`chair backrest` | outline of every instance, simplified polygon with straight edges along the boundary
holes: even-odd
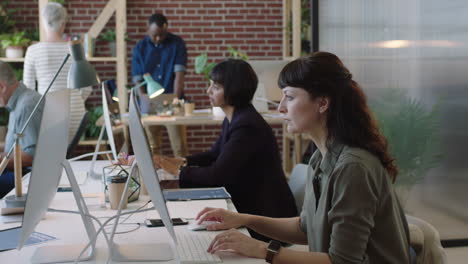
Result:
[[[440,241],[440,237],[438,232],[432,225],[425,221],[419,218],[412,216],[406,215],[409,227],[410,235],[410,242],[412,247],[416,253],[416,264],[445,264],[448,262],[446,253],[443,248]]]
[[[304,164],[297,164],[292,171],[288,183],[295,200],[298,212],[301,212],[304,199],[305,192],[305,188],[307,177],[308,165]]]
[[[89,113],[90,112],[85,112],[76,133],[73,138],[69,144],[67,149],[67,153],[66,157],[67,159],[72,158],[73,154],[74,151],[79,142],[81,137],[85,131],[86,129],[86,127],[90,120]]]

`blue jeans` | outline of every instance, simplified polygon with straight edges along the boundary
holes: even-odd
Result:
[[[10,170],[5,170],[0,177],[0,199],[4,197],[4,196],[14,188],[14,172]]]
[[[417,260],[417,255],[414,249],[410,246],[410,263],[412,264],[416,264]]]

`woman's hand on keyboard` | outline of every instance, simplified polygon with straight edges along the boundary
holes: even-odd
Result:
[[[216,208],[212,208],[208,207],[201,210],[198,214],[196,218],[197,224],[200,224],[205,221],[216,221],[220,223],[207,226],[207,230],[212,231],[219,230],[223,230],[233,228],[237,228],[241,226],[245,225],[246,219],[245,215],[226,210],[227,209]]]
[[[219,251],[229,250],[233,250],[238,254],[243,255],[248,257],[259,258],[265,258],[267,250],[267,243],[254,239],[246,235],[241,233],[235,229],[231,229],[218,235],[213,239],[207,251],[213,254]]]
[[[178,176],[180,167],[185,163],[185,159],[176,157],[172,158],[160,155],[154,155],[153,157],[153,161],[155,165],[156,168],[159,169],[161,168],[173,175]]]

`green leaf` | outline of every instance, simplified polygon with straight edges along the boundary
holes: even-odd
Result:
[[[400,172],[397,178],[396,184],[409,186],[422,181],[430,169],[437,167],[441,163],[442,155],[440,148],[441,142],[438,105],[429,107],[414,99],[410,98],[400,90],[392,89],[388,89],[383,95],[370,101],[370,106],[378,122],[381,131],[388,141],[390,153],[394,158]]]
[[[204,68],[204,72],[203,72],[207,80],[211,80],[210,79],[209,75],[211,71],[216,65],[216,63],[212,62],[210,63]]]
[[[25,37],[26,32],[24,31],[19,31],[21,32],[17,32],[10,34],[2,34],[1,41],[2,48],[6,48],[10,46],[19,46],[23,47],[28,45],[30,41],[31,40]]]
[[[198,55],[200,56],[195,57],[195,72],[198,74],[204,73],[205,66],[208,58],[206,53],[202,54]]]
[[[114,30],[110,29],[109,29],[101,34],[100,33],[99,39],[104,41],[111,42],[115,42],[116,38],[116,34]]]
[[[101,126],[96,126],[96,122],[103,114],[103,110],[102,106],[98,106],[89,110],[90,114],[89,118],[89,122],[86,127],[86,135],[89,137],[94,138],[98,137],[100,132]]]

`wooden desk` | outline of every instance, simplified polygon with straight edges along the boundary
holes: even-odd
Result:
[[[0,257],[1,263],[30,263],[30,259],[36,248],[45,245],[59,245],[88,243],[86,233],[79,215],[59,213],[49,213],[48,211],[44,220],[41,221],[36,228],[36,232],[41,232],[56,237],[57,240],[49,241],[44,244],[39,244],[25,247],[21,251],[15,250],[0,252]],[[170,236],[165,228],[148,228],[142,224],[146,218],[146,213],[138,213],[129,218],[126,223],[142,223],[138,230],[125,234],[115,236],[114,241],[119,244],[140,243],[154,243],[170,241]],[[100,208],[100,202],[99,198],[93,198],[93,193],[99,193],[103,190],[99,179],[93,179],[89,177],[86,182],[81,188],[91,214],[97,217],[108,217],[113,215],[117,211],[113,210]],[[56,209],[77,210],[76,204],[73,198],[71,192],[61,192],[56,194],[50,207]],[[108,255],[107,246],[103,236],[100,234],[96,246],[96,257],[91,261],[85,263],[105,263]],[[232,254],[226,253],[221,255],[223,262],[227,264],[234,263],[264,263],[264,260],[248,258]],[[149,196],[141,196],[137,202],[129,203],[127,210],[135,210],[149,200]],[[73,162],[72,166],[75,171],[86,170],[90,166],[90,161],[80,161],[78,162]],[[96,165],[95,172],[102,171],[102,167],[108,165],[109,161],[99,161]],[[14,227],[22,223],[4,224],[0,222],[0,229],[4,229]],[[173,226],[176,232],[187,227],[185,226]],[[232,202],[228,201],[228,209],[235,210]],[[156,263],[177,263],[174,261],[169,262],[153,262]],[[240,230],[246,233],[246,228]]]
[[[212,115],[203,115],[183,116],[179,116],[163,117],[152,115],[148,115],[146,116],[142,116],[142,122],[144,126],[159,125],[211,125],[222,124],[224,117],[216,117]],[[283,119],[278,116],[280,115],[274,114],[278,112],[269,112],[269,113],[262,115],[266,121],[270,124],[282,124]]]
[[[202,115],[184,116],[180,116],[162,117],[154,115],[143,115],[142,118],[142,122],[144,126],[161,125],[221,125],[225,117],[216,117],[212,115]],[[277,111],[271,111],[262,115],[268,124],[273,125],[283,124],[283,140],[282,138],[283,146],[283,151],[282,155],[283,167],[286,171],[290,171],[292,167],[290,155],[290,145],[288,140],[286,131],[286,127],[283,122],[283,120],[280,116]],[[127,115],[123,114],[122,123],[128,124]],[[183,138],[182,142],[186,142],[186,133]]]

